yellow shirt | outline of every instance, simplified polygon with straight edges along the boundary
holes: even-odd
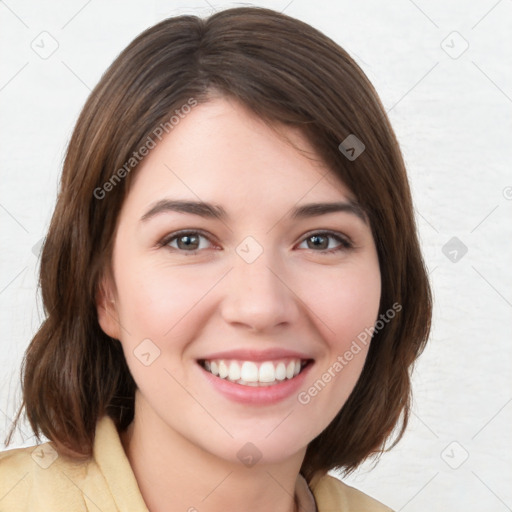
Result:
[[[115,425],[110,417],[104,416],[97,425],[92,458],[84,462],[62,455],[58,455],[50,443],[0,452],[0,512],[148,512]],[[332,512],[393,512],[389,508],[363,493],[329,475],[315,476],[309,486],[300,474],[297,481],[296,494],[299,498],[302,512]]]

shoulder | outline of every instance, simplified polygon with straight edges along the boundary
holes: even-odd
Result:
[[[31,451],[37,447],[32,447],[13,449],[0,452],[0,497],[2,497],[2,506],[5,499],[11,501],[13,495],[26,495],[32,479],[32,465],[35,461],[31,458]]]
[[[97,422],[93,451],[90,457],[79,457],[60,449],[51,441],[33,446],[0,452],[0,512],[90,512],[92,503],[94,509],[103,512],[117,512],[124,510],[148,512],[141,495],[136,480],[124,451],[114,423],[107,415]]]
[[[0,496],[2,511],[14,512],[27,510],[38,511],[62,511],[62,499],[64,498],[68,510],[87,511],[81,484],[95,477],[95,473],[88,461],[72,459],[63,455],[59,455],[50,442],[22,448],[12,449],[0,452]]]
[[[390,508],[364,493],[346,484],[337,478],[327,474],[322,476],[315,476],[310,483],[310,487],[315,497],[318,509],[318,512],[325,512],[333,510],[341,510],[348,512],[394,512]]]

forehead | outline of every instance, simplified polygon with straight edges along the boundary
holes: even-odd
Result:
[[[224,205],[227,211],[231,207],[257,204],[262,208],[291,205],[301,201],[336,201],[353,198],[351,192],[323,162],[308,141],[296,127],[279,127],[279,132],[275,131],[241,104],[233,100],[221,98],[196,106],[152,149],[139,166],[133,179],[127,199],[128,207],[141,208],[166,195],[204,201],[214,201]]]

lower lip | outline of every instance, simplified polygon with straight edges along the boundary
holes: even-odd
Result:
[[[285,399],[297,393],[313,364],[311,360],[296,377],[270,386],[250,386],[238,384],[216,376],[206,370],[198,363],[199,368],[210,384],[222,394],[233,401],[246,404],[265,405],[273,404]]]

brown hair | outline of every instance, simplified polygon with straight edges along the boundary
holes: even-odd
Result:
[[[107,413],[122,432],[133,419],[135,383],[128,369],[119,341],[108,337],[99,326],[96,307],[98,287],[105,272],[109,272],[118,213],[135,174],[136,165],[109,190],[107,199],[97,199],[97,191],[130,159],[158,127],[191,99],[206,103],[214,92],[240,101],[268,124],[298,126],[324,161],[355,196],[368,215],[379,257],[382,285],[380,315],[397,303],[404,307],[396,319],[374,334],[363,371],[350,397],[329,426],[309,444],[301,471],[309,482],[315,472],[337,468],[349,472],[370,455],[380,454],[395,430],[395,444],[404,433],[410,410],[410,369],[428,339],[431,317],[431,293],[417,238],[411,195],[400,149],[381,102],[364,73],[342,48],[311,26],[270,9],[252,7],[227,9],[204,19],[189,15],[166,19],[139,35],[114,61],[90,95],[80,115],[67,150],[56,207],[42,251],[39,281],[46,317],[26,351],[21,371],[23,400],[8,437],[8,444],[24,407],[37,440],[41,434],[78,455],[91,456],[97,419]],[[352,133],[366,145],[363,154],[350,161],[337,147]]]

